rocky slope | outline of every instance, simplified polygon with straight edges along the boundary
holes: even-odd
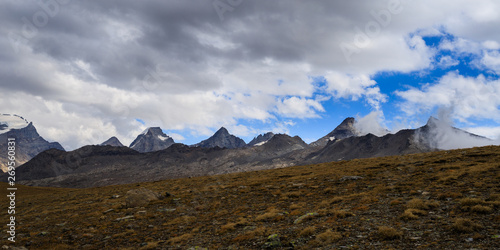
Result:
[[[190,147],[182,144],[175,144],[164,150],[146,153],[141,153],[125,147],[97,146],[88,146],[69,152],[54,150],[45,151],[18,169],[17,174],[17,182],[32,185],[70,187],[87,187],[129,183],[140,181],[153,181],[171,178],[208,175],[276,168],[291,166],[297,162],[295,152],[305,149],[308,145],[298,137],[291,137],[287,135],[275,135],[269,142],[261,146],[234,149]],[[0,178],[5,179],[5,175]]]
[[[261,171],[149,182],[84,189],[43,188],[18,185],[16,213],[21,215],[20,225],[16,227],[16,243],[4,245],[35,249],[308,249],[500,249],[500,167],[500,147],[483,147],[430,153],[336,162]],[[0,220],[9,222],[9,214],[0,213]],[[3,195],[0,202],[7,204],[9,198]],[[0,182],[0,188],[4,190],[9,186]],[[140,201],[136,206],[131,201]]]
[[[347,118],[339,125],[332,131],[326,135],[316,141],[311,143],[310,145],[314,147],[323,147],[327,145],[330,141],[334,141],[343,139],[351,137],[358,135],[358,132],[355,127],[355,118],[350,117],[348,118]]]
[[[1,124],[3,124],[3,129],[0,134],[0,167],[3,171],[7,171],[8,142],[8,138],[15,138],[16,160],[18,166],[28,161],[40,153],[48,149],[55,148],[60,150],[64,150],[60,144],[56,142],[49,142],[40,136],[32,123],[28,123],[19,116],[18,119],[11,117],[6,118],[4,114],[0,119],[0,123],[3,117],[3,120],[10,120]]]
[[[147,129],[142,133],[131,143],[129,147],[139,152],[151,152],[160,150],[165,149],[169,147],[175,143],[172,138],[163,133],[162,129],[158,127],[152,127]]]

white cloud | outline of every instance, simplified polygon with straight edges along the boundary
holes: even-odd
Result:
[[[500,51],[496,50],[494,51],[485,51],[484,54],[483,58],[481,59],[481,63],[488,69],[490,69],[494,71],[498,74],[500,74]]]
[[[292,118],[314,118],[319,117],[317,112],[323,112],[325,111],[322,105],[318,101],[311,99],[294,97],[284,98],[278,102],[276,108],[276,112],[285,117]]]
[[[380,104],[386,102],[387,96],[381,93],[379,88],[375,86],[378,84],[367,75],[349,75],[334,71],[330,71],[324,76],[327,82],[327,86],[326,90],[330,93],[336,98],[344,98],[348,99],[357,100],[363,97],[367,99],[366,100],[373,108],[378,109],[380,108]]]
[[[185,137],[183,135],[176,133],[168,133],[168,137],[169,136],[173,138],[175,142],[181,142],[185,140]]]
[[[356,129],[360,134],[361,135],[365,135],[369,133],[373,134],[377,136],[383,136],[389,133],[389,130],[383,125],[382,125],[384,121],[384,115],[382,111],[374,111],[363,117],[357,117],[354,125]]]
[[[453,108],[452,118],[464,121],[470,118],[480,118],[493,119],[500,122],[500,111],[498,108],[500,105],[500,80],[492,80],[486,79],[483,75],[476,78],[462,76],[455,72],[451,72],[440,79],[437,83],[432,85],[428,84],[420,89],[412,88],[406,91],[396,91],[397,95],[406,100],[401,106],[403,110],[409,115],[413,115],[425,111],[429,111],[437,107],[446,107]]]
[[[445,69],[451,67],[456,66],[460,63],[459,62],[458,60],[453,58],[450,56],[442,56],[437,64],[438,67],[443,68]]]
[[[323,102],[330,97],[364,101],[375,110],[381,110],[381,104],[388,101],[388,97],[371,77],[380,72],[414,72],[431,68],[436,51],[426,46],[421,36],[440,34],[442,29],[458,38],[444,43],[441,48],[457,53],[473,53],[478,56],[478,64],[499,73],[499,16],[495,11],[500,8],[498,1],[447,1],[441,0],[401,1],[402,13],[392,13],[390,19],[348,63],[338,45],[343,42],[353,42],[359,26],[363,31],[370,21],[377,21],[371,13],[381,13],[388,8],[386,1],[296,1],[291,4],[284,1],[247,1],[221,23],[209,2],[148,1],[144,3],[123,0],[110,12],[107,3],[96,1],[74,1],[60,10],[57,16],[15,52],[7,35],[0,37],[0,105],[7,112],[20,114],[33,121],[41,134],[51,140],[57,140],[70,149],[90,143],[96,144],[116,134],[125,145],[147,126],[159,126],[168,130],[185,130],[197,135],[211,135],[215,129],[223,125],[234,128],[239,134],[253,133],[255,128],[239,126],[238,119],[256,120],[271,124],[282,119],[319,117],[324,111]],[[415,108],[429,109],[438,105],[458,105],[461,118],[499,116],[495,107],[499,83],[483,79],[447,75],[437,84],[425,88],[398,92],[407,102],[405,107],[408,113]],[[36,6],[19,1],[0,4],[1,33],[20,33],[22,28],[21,16],[39,11]],[[310,76],[324,76],[328,82],[325,93],[311,82]],[[275,131],[288,131],[292,123],[277,122]],[[440,63],[443,67],[457,64],[452,58],[442,57]],[[136,123],[135,118],[143,119],[147,124]]]
[[[500,143],[500,127],[489,127],[479,126],[477,127],[471,127],[463,128],[464,130],[474,134],[486,137],[490,139],[499,141]]]

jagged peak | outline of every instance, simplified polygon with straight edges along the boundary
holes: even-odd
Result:
[[[338,127],[349,125],[353,125],[356,121],[357,120],[353,117],[347,117],[347,118],[343,120],[343,121]]]
[[[229,132],[226,128],[222,126],[218,131],[216,131],[215,135],[222,134],[229,134]]]

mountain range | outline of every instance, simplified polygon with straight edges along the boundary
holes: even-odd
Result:
[[[170,178],[187,177],[279,168],[291,166],[384,156],[399,155],[434,151],[442,149],[435,139],[441,135],[438,130],[451,131],[451,136],[464,136],[481,140],[487,139],[447,125],[436,119],[431,117],[425,126],[419,128],[402,130],[394,134],[388,134],[379,137],[372,134],[361,135],[355,125],[357,121],[353,118],[347,118],[331,132],[311,144],[307,144],[298,136],[292,137],[288,135],[268,133],[257,136],[247,144],[241,139],[231,134],[223,127],[208,139],[192,146],[176,143],[158,127],[148,128],[135,139],[129,147],[125,147],[115,136],[99,145],[86,146],[66,153],[58,143],[49,143],[42,139],[25,140],[24,145],[32,145],[39,153],[25,154],[34,157],[16,170],[17,182],[21,184],[44,186],[75,187],[88,187],[149,181],[155,181]],[[24,138],[39,138],[31,123],[22,129]],[[7,133],[19,133],[15,128]],[[2,180],[6,179],[4,174]]]

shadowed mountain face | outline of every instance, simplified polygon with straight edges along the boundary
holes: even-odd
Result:
[[[158,126],[149,128],[141,134],[131,143],[130,148],[131,148],[139,152],[149,152],[161,150],[167,148],[175,143],[173,139],[165,134],[163,132]]]
[[[342,127],[328,135],[347,136],[343,139],[337,139],[331,140],[323,147],[308,145],[297,136],[293,137],[283,134],[276,134],[259,146],[235,148],[223,148],[219,146],[235,145],[236,140],[223,129],[204,142],[207,147],[191,147],[181,144],[174,144],[167,148],[159,151],[143,153],[124,147],[100,146],[88,146],[69,152],[50,150],[40,154],[22,166],[17,169],[16,181],[20,184],[48,186],[75,187],[88,187],[151,181],[173,178],[219,174],[288,167],[289,166],[373,157],[387,156],[434,151],[438,150],[431,138],[435,138],[436,127],[432,120],[426,125],[417,129],[402,130],[395,134],[390,134],[380,137],[370,134],[363,136],[348,135],[354,132],[348,122]],[[454,128],[449,127],[454,133],[481,139],[485,139]],[[5,181],[7,176],[3,174],[1,180]],[[223,141],[227,144],[216,144]]]
[[[5,133],[0,134],[0,166],[3,171],[7,170],[8,142],[8,138],[15,138],[16,166],[19,166],[24,163],[28,161],[38,154],[48,149],[55,148],[55,149],[64,150],[64,149],[59,143],[55,142],[49,142],[44,139],[37,133],[36,129],[32,123],[29,123],[26,127],[18,129],[12,129]]]
[[[124,146],[117,138],[113,136],[114,137],[112,137],[104,142],[99,145],[101,146],[109,146],[122,147]]]
[[[354,136],[358,134],[354,126],[355,122],[355,118],[350,117],[348,118],[347,118],[338,126],[332,131],[328,134],[314,142],[313,141],[310,145],[314,147],[323,147],[327,145],[330,141],[340,140]]]
[[[175,144],[164,150],[146,153],[141,153],[125,147],[99,146],[88,146],[69,152],[54,150],[45,151],[21,167],[17,173],[18,183],[32,185],[71,187],[87,187],[148,181],[153,181],[171,178],[218,174],[276,168],[290,166],[295,163],[293,153],[305,149],[308,145],[298,137],[291,137],[287,135],[276,135],[267,143],[261,146],[236,149],[190,147],[182,144]],[[6,178],[5,174],[2,179]]]
[[[194,147],[211,148],[217,147],[230,149],[239,148],[245,147],[246,145],[245,141],[240,138],[230,134],[226,128],[222,127],[215,134],[209,138],[197,144],[193,145]]]

